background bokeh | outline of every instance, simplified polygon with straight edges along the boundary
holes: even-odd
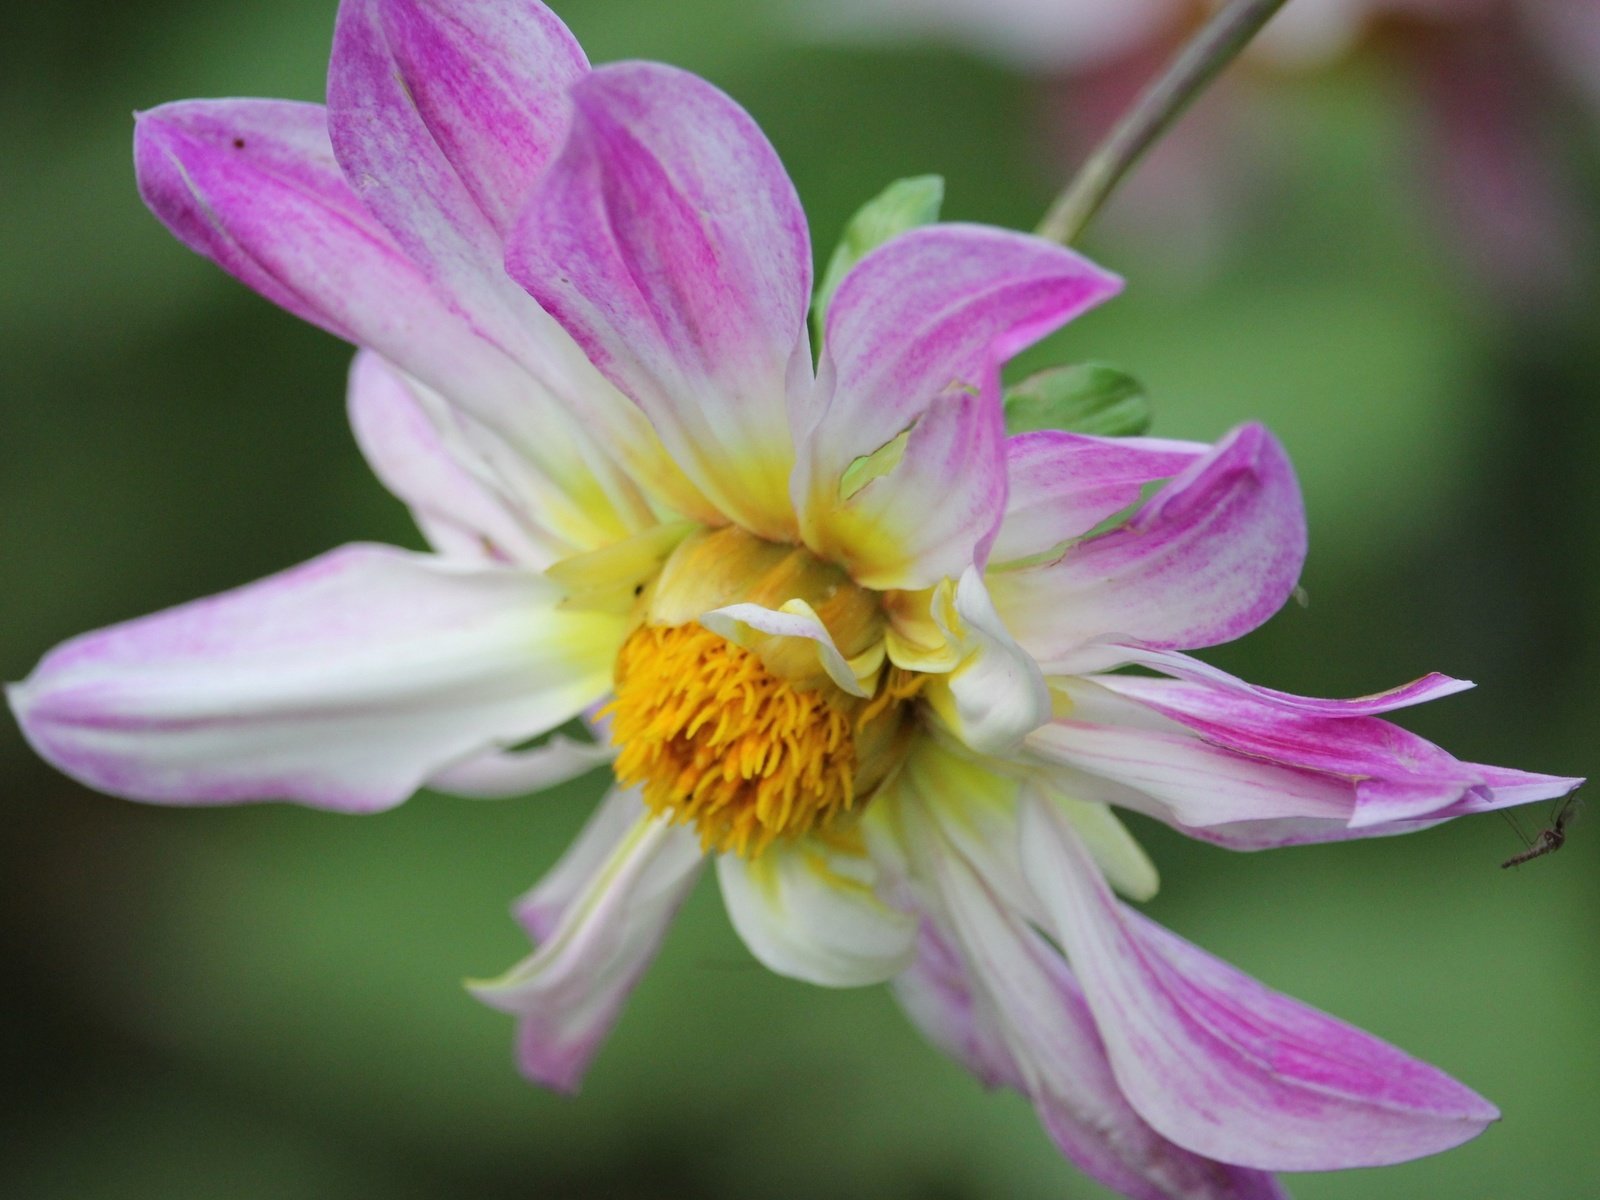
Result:
[[[1102,1197],[1057,1156],[1020,1098],[989,1094],[920,1041],[882,989],[827,993],[759,970],[728,929],[709,879],[695,896],[576,1101],[525,1087],[510,1064],[508,1021],[468,999],[458,981],[499,970],[525,949],[505,905],[553,861],[601,789],[594,777],[526,802],[473,803],[423,795],[395,813],[360,820],[283,807],[188,812],[138,806],[89,793],[40,764],[7,721],[0,729],[0,1195],[28,1200],[713,1197]],[[1107,358],[1148,382],[1163,435],[1210,438],[1251,417],[1275,427],[1300,466],[1312,525],[1308,601],[1212,660],[1278,687],[1334,695],[1366,693],[1436,668],[1477,680],[1481,689],[1409,715],[1407,724],[1465,757],[1569,774],[1592,773],[1600,699],[1600,404],[1596,261],[1573,261],[1574,285],[1508,306],[1429,198],[1411,97],[1393,59],[1357,56],[1319,74],[1256,81],[1271,167],[1203,252],[1184,244],[1186,222],[1113,222],[1087,248],[1130,279],[1126,296],[1057,336],[1028,362]],[[48,647],[71,634],[246,581],[353,539],[418,543],[403,513],[366,472],[343,420],[347,348],[272,308],[178,246],[139,205],[129,161],[130,110],[189,95],[321,96],[334,1],[85,0],[15,8],[0,48],[0,675],[20,679]],[[1396,840],[1238,856],[1135,822],[1165,876],[1152,915],[1262,978],[1434,1060],[1502,1105],[1506,1119],[1466,1148],[1419,1164],[1295,1180],[1303,1200],[1421,1197],[1586,1200],[1600,1194],[1600,821],[1579,821],[1564,852],[1510,872],[1497,864],[1521,845],[1506,823],[1490,816]],[[933,171],[948,177],[947,217],[1031,227],[1060,181],[1059,90],[950,50],[834,47],[797,33],[793,12],[750,0],[565,0],[557,6],[596,60],[653,56],[702,72],[752,109],[795,176],[823,255],[851,211],[893,177]],[[1561,168],[1591,226],[1600,210],[1593,126],[1559,112]]]

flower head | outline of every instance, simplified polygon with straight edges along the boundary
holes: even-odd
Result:
[[[903,233],[860,260],[830,297],[816,360],[807,328],[812,262],[806,223],[785,171],[750,117],[710,84],[666,66],[634,62],[591,70],[565,27],[539,3],[346,0],[339,13],[327,107],[251,100],[179,102],[141,115],[135,145],[142,194],[178,237],[278,303],[359,345],[349,392],[355,433],[378,475],[413,509],[433,554],[352,545],[259,584],[67,642],[9,696],[38,751],[84,782],[135,799],[184,805],[282,799],[348,812],[386,809],[424,785],[475,795],[528,791],[614,758],[618,784],[558,866],[517,907],[536,952],[475,994],[518,1018],[522,1069],[548,1086],[574,1089],[703,865],[714,864],[732,921],[756,957],[778,972],[832,987],[889,981],[916,1024],[983,1079],[1025,1091],[1062,1150],[1099,1180],[1136,1198],[1279,1196],[1268,1171],[1389,1163],[1458,1144],[1495,1116],[1489,1104],[1432,1068],[1245,978],[1127,907],[1155,891],[1154,869],[1111,812],[1129,806],[1201,838],[1243,848],[1386,834],[1567,791],[1577,782],[1468,764],[1382,720],[1382,714],[1465,686],[1438,676],[1354,702],[1307,699],[1250,686],[1183,653],[1240,636],[1273,614],[1295,586],[1306,546],[1299,491],[1282,447],[1256,425],[1206,444],[1006,430],[998,368],[1016,352],[1116,292],[1118,281],[1069,250],[1000,229],[940,224]],[[581,715],[597,737],[510,749]]]

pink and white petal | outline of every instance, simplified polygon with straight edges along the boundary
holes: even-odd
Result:
[[[1322,716],[1293,711],[1243,693],[1199,683],[1120,675],[1096,677],[1096,685],[1181,723],[1211,743],[1259,759],[1340,775],[1358,781],[1358,824],[1361,813],[1359,790],[1363,783],[1405,784],[1438,794],[1434,809],[1455,801],[1467,789],[1484,782],[1476,772],[1434,744],[1376,716]]]
[[[1163,1137],[1129,1104],[1114,1074],[1094,1018],[1078,984],[1062,958],[1002,896],[1011,886],[996,890],[994,880],[953,848],[921,833],[922,881],[934,891],[936,908],[942,915],[934,990],[918,990],[918,976],[908,974],[897,987],[897,995],[912,987],[912,1016],[932,1011],[942,1023],[928,1031],[987,1081],[1012,1085],[1027,1094],[1058,1148],[1087,1174],[1134,1200],[1283,1200],[1286,1194],[1269,1175],[1201,1157]]]
[[[1330,1170],[1395,1163],[1448,1149],[1473,1137],[1499,1116],[1495,1108],[1456,1081],[1379,1040],[1269,989],[1117,904],[1070,825],[1042,801],[1027,801],[1020,816],[1023,870],[1049,916],[1046,931],[1062,945],[1080,980],[1120,1087],[1141,1116],[1167,1137],[1197,1153],[1264,1170]]]
[[[801,446],[791,490],[805,541],[815,550],[845,560],[860,580],[873,587],[922,588],[986,558],[1004,506],[1006,489],[998,368],[1014,354],[1115,293],[1121,282],[1071,251],[1027,235],[978,226],[936,225],[905,233],[867,256],[842,282],[830,309],[816,398],[791,416]],[[893,471],[849,495],[843,492],[851,465],[889,447],[906,434],[904,457]]]
[[[1006,490],[1003,419],[997,366],[989,368],[977,395],[958,387],[930,401],[909,430],[898,458],[885,472],[846,495],[844,480],[834,478],[812,496],[805,514],[807,542],[819,555],[841,564],[860,585],[881,590],[923,588],[957,575],[986,556],[1004,509]]]
[[[374,347],[392,362],[448,394],[483,392],[494,396],[514,393],[521,372],[435,293],[424,275],[369,213],[341,174],[328,141],[325,110],[317,105],[265,100],[213,100],[170,103],[137,115],[135,161],[142,198],[177,238],[286,310],[349,341]]]
[[[1016,750],[1023,738],[1051,718],[1051,696],[1037,664],[1013,639],[993,606],[978,568],[969,567],[962,575],[952,597],[946,588],[935,595],[933,615],[948,641],[959,649],[960,659],[948,673],[932,677],[923,695],[935,716],[962,742],[981,754],[1007,756]]]
[[[1022,1075],[1007,1047],[988,993],[972,985],[956,943],[931,917],[924,916],[919,920],[915,959],[891,984],[895,997],[914,1024],[934,1046],[967,1068],[987,1088],[1007,1086],[1020,1091],[1024,1086]]]
[[[610,540],[655,520],[644,501],[598,444],[525,368],[482,334],[455,299],[443,293],[378,223],[343,179],[328,140],[325,111],[319,106],[257,99],[170,103],[139,115],[135,136],[135,161],[142,197],[178,239],[285,309],[347,340],[372,350],[506,437],[559,487],[563,503],[543,519],[588,542]]]
[[[686,72],[658,64],[624,62],[594,71],[572,89],[576,115],[566,147],[538,185],[512,236],[506,263],[512,274],[566,328],[596,366],[646,413],[673,459],[724,515],[764,536],[791,536],[795,526],[786,491],[793,456],[786,401],[794,380],[809,382],[809,345],[806,324],[812,265],[804,214],[776,153],[749,115],[715,87]]]
[[[989,584],[1001,613],[1018,638],[1049,672],[1070,674],[1105,663],[1107,642],[1130,643],[1161,649],[1207,646],[1235,639],[1257,627],[1281,607],[1296,584],[1306,551],[1306,526],[1299,487],[1281,445],[1259,424],[1237,429],[1165,487],[1123,526],[1072,547],[1054,563],[995,574]]]
[[[1375,716],[1435,700],[1467,690],[1475,686],[1472,681],[1457,679],[1435,672],[1391,689],[1351,699],[1329,699],[1301,696],[1251,684],[1218,668],[1180,652],[1137,646],[1116,646],[1111,666],[1142,665],[1180,679],[1219,686],[1291,712],[1332,717]]]
[[[1003,522],[991,556],[997,564],[1041,554],[1085,534],[1140,499],[1144,487],[1155,481],[1175,477],[1210,449],[1205,444],[1140,438],[1100,438],[1060,431],[1039,431],[1011,437],[1005,443],[1008,484],[1008,499]]]
[[[616,753],[616,747],[555,734],[541,745],[521,750],[491,750],[447,767],[433,775],[427,782],[427,787],[454,795],[478,799],[498,799],[525,796],[580,777],[611,762]]]
[[[611,662],[625,632],[621,618],[559,610],[559,590],[534,573],[453,562],[379,546],[353,545],[247,587],[78,637],[53,650],[8,696],[24,732],[41,755],[89,786],[133,799],[172,804],[223,804],[283,799],[352,813],[398,805],[443,766],[491,747],[515,743],[559,725],[609,690]]]
[[[518,1057],[521,1070],[534,1082],[564,1092],[574,1092],[629,995],[656,954],[668,926],[696,880],[703,861],[695,834],[684,826],[672,826],[646,815],[629,824],[562,910],[548,936],[533,954],[497,980],[469,984],[472,994],[489,1006],[518,1017]]]
[[[335,153],[362,200],[452,305],[583,421],[603,431],[595,440],[669,503],[703,504],[666,457],[642,413],[598,375],[572,340],[504,271],[504,240],[532,187],[559,150],[571,121],[570,89],[589,69],[581,49],[558,18],[541,3],[508,5],[478,0],[442,5],[422,0],[345,0],[339,11],[329,78],[329,128]],[[498,413],[504,432],[526,450],[538,451],[550,417],[524,407]],[[618,501],[634,502],[617,480]]]
[[[619,787],[611,789],[597,806],[578,835],[556,863],[513,907],[514,915],[537,944],[550,939],[572,905],[633,829],[649,815],[637,792]]]
[[[408,505],[440,553],[480,560],[510,562],[539,567],[573,552],[571,545],[532,524],[519,503],[504,491],[481,458],[469,447],[456,415],[437,394],[407,379],[372,351],[359,351],[352,365],[348,394],[348,410],[356,440],[373,471],[395,496]]]
[[[868,255],[844,278],[829,309],[821,375],[832,387],[818,392],[821,411],[799,411],[794,424],[805,435],[804,470],[796,479],[795,506],[802,508],[811,495],[827,495],[855,459],[870,454],[908,428],[935,399],[957,388],[980,392],[992,368],[1120,290],[1121,281],[1070,250],[1029,235],[976,225],[941,224],[908,231]]]
[[[866,699],[870,694],[848,662],[837,648],[830,633],[817,614],[804,601],[795,599],[776,610],[752,603],[740,603],[709,611],[699,617],[699,623],[712,632],[737,645],[769,655],[801,655],[795,664],[803,670],[818,668],[836,685],[848,694]]]
[[[590,69],[581,47],[556,15],[537,0],[511,5],[488,0],[453,0],[448,6],[425,0],[343,0],[339,10],[329,77],[330,126],[339,158],[374,212],[420,261],[444,268],[447,254],[466,259],[474,249],[494,259],[531,187],[558,152],[571,120],[570,88]]]
[[[884,903],[874,891],[878,876],[871,859],[860,853],[830,845],[818,836],[794,842],[776,842],[752,860],[726,853],[717,858],[717,874],[731,922],[753,955],[775,973],[827,987],[852,987],[886,982],[910,964],[915,951],[916,921]]]
[[[1071,703],[1069,714],[1029,734],[1026,747],[1040,760],[1070,770],[1054,777],[1064,795],[1089,802],[1115,796],[1115,801],[1177,826],[1185,831],[1252,821],[1311,820],[1343,828],[1355,807],[1355,781],[1277,762],[1253,758],[1207,742],[1179,724],[1088,680],[1057,681],[1056,690]],[[1109,793],[1091,784],[1084,786],[1081,775],[1115,785]]]

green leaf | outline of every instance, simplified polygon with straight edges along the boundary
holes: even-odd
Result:
[[[816,342],[820,347],[827,310],[839,285],[852,268],[870,252],[899,234],[937,221],[943,201],[944,182],[941,176],[929,175],[897,180],[865,205],[850,219],[816,289],[813,305],[813,319]]]
[[[1005,422],[1008,435],[1044,430],[1061,430],[1098,436],[1136,436],[1148,431],[1152,417],[1148,396],[1139,382],[1121,370],[1105,364],[1087,363],[1045,369],[1007,390],[1005,400]]]

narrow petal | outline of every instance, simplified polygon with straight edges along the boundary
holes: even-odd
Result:
[[[1300,696],[1252,684],[1190,656],[1178,652],[1125,646],[1117,648],[1116,660],[1110,666],[1134,664],[1146,666],[1178,678],[1217,685],[1293,712],[1334,717],[1379,715],[1459,693],[1475,686],[1471,681],[1457,679],[1435,672],[1391,689],[1352,699],[1329,699]]]
[[[1329,1170],[1396,1163],[1447,1149],[1474,1137],[1499,1113],[1466,1087],[1381,1041],[1271,990],[1117,904],[1071,827],[1043,802],[1029,802],[1021,814],[1023,869],[1049,915],[1047,930],[1067,951],[1106,1046],[1118,1084],[1141,1115],[1169,1138],[1197,1153],[1265,1170]]]
[[[1386,721],[1363,714],[1429,691],[1428,681],[1355,702],[1321,701],[1203,683],[1118,675],[1054,681],[1057,704],[1063,715],[1028,737],[1028,750],[1052,766],[1052,785],[1074,800],[1122,805],[1155,817],[1191,836],[1242,849],[1410,833],[1457,816],[1565,795],[1582,780],[1512,772],[1458,760],[1438,747]],[[1344,702],[1355,716],[1326,716]],[[1435,692],[1446,692],[1448,681],[1431,685]]]
[[[523,1071],[532,1081],[563,1092],[576,1092],[590,1062],[620,1014],[621,1008],[655,955],[668,926],[698,876],[702,860],[694,833],[644,815],[629,823],[562,908],[538,950],[499,979],[468,985],[475,996],[490,1006],[518,1017],[518,1060]],[[586,866],[594,858],[588,830],[573,853]],[[556,871],[569,870],[565,860]]]
[[[1144,487],[1154,481],[1175,477],[1208,451],[1204,444],[1139,438],[1100,438],[1059,431],[1040,431],[1009,438],[1005,444],[1008,481],[1008,498],[1003,523],[991,556],[997,564],[1041,554],[1083,535],[1140,499]]]
[[[693,75],[659,64],[626,63],[595,70],[572,91],[577,112],[566,147],[536,190],[513,235],[507,261],[511,273],[559,320],[603,373],[643,409],[678,464],[725,515],[759,534],[782,537],[794,532],[786,485],[793,458],[786,409],[792,374],[810,375],[806,316],[811,278],[810,244],[798,199],[777,155],[750,117],[732,99]]]
[[[1269,1175],[1198,1156],[1163,1137],[1133,1109],[1119,1086],[1082,990],[1060,955],[1005,898],[1016,886],[997,879],[960,852],[939,827],[915,812],[908,814],[907,834],[921,892],[923,929],[918,963],[895,983],[896,995],[923,1031],[987,1083],[1013,1086],[1029,1097],[1047,1131],[1065,1155],[1098,1181],[1135,1200],[1283,1200],[1285,1194]]]
[[[934,597],[934,619],[959,656],[949,673],[932,677],[924,697],[941,722],[965,744],[982,754],[1007,755],[1016,749],[1022,738],[1046,722],[1052,713],[1050,696],[1043,677],[1034,661],[1013,639],[996,612],[976,567],[967,569],[951,597],[947,588]]]
[[[1126,642],[1165,650],[1203,646],[1234,640],[1258,626],[1281,607],[1296,584],[1306,551],[1304,511],[1297,483],[1283,448],[1261,426],[1247,425],[1234,432],[1157,494],[1123,526],[1074,546],[1052,564],[995,574],[990,585],[1000,611],[1021,642],[1051,672],[1067,674],[1103,664],[1107,650],[1096,641]]]
[[[815,836],[793,843],[777,842],[751,861],[729,853],[718,856],[717,873],[731,921],[753,955],[774,972],[823,986],[848,987],[885,982],[909,965],[914,953],[916,922],[879,899],[874,890],[876,875],[870,860],[858,852],[828,844]]]
[[[452,765],[433,775],[426,783],[431,788],[459,796],[481,799],[499,799],[529,795],[582,776],[610,762],[616,755],[615,748],[606,744],[579,740],[557,733],[542,745],[524,750],[493,750]]]
[[[79,637],[55,649],[8,697],[28,738],[42,755],[87,785],[134,799],[173,804],[220,804],[279,799],[358,813],[397,805],[443,766],[495,746],[510,745],[562,723],[609,690],[610,664],[623,635],[623,619],[557,610],[559,591],[536,574],[450,562],[375,545],[342,549],[247,587]]]
[[[599,443],[525,367],[481,331],[470,301],[446,291],[415,263],[347,185],[332,154],[322,107],[277,101],[221,100],[168,104],[140,115],[134,138],[141,196],[180,240],[290,312],[358,345],[366,346],[502,435],[559,488],[557,509],[540,517],[594,544],[630,533],[656,518]]]
[[[649,814],[635,791],[614,787],[597,806],[577,837],[554,866],[530,890],[517,900],[513,910],[517,919],[537,944],[550,940],[575,901],[585,890],[633,830]]]
[[[879,587],[925,587],[982,557],[1004,507],[1004,468],[999,446],[998,367],[1022,349],[1116,292],[1121,283],[1071,251],[1030,236],[977,226],[939,225],[907,232],[866,257],[845,279],[831,304],[817,399],[795,411],[793,422],[803,441],[792,490],[805,539],[813,548],[856,564],[857,578]],[[895,548],[892,537],[873,538],[870,524],[850,515],[875,490],[890,491],[897,477],[910,498],[895,508],[896,533],[926,544],[913,554]],[[891,474],[853,490],[848,474],[853,465],[889,448],[907,434],[900,463]],[[943,485],[942,503],[929,504],[928,487]],[[946,558],[966,556],[952,568]]]

